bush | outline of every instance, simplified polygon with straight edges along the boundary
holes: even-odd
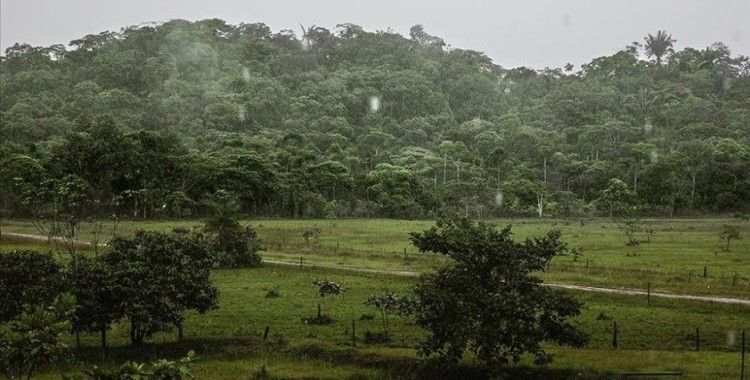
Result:
[[[22,312],[22,305],[34,306],[48,304],[68,288],[66,278],[61,266],[50,254],[29,250],[15,250],[7,253],[0,252],[0,306],[0,321],[6,321],[14,318]]]
[[[372,332],[368,330],[365,334],[364,341],[369,344],[377,344],[388,343],[391,339],[390,334],[386,331],[376,332]]]
[[[217,258],[220,266],[232,268],[251,267],[255,267],[260,265],[262,260],[260,254],[261,244],[256,231],[249,225],[233,233],[224,235],[220,242],[219,238],[215,240],[214,247],[217,253]]]
[[[272,287],[267,290],[265,297],[266,298],[276,298],[280,297],[280,292],[278,288],[276,287]]]
[[[186,357],[175,361],[172,361],[163,359],[155,361],[147,365],[134,362],[128,362],[116,369],[104,369],[94,366],[93,370],[88,370],[84,371],[84,378],[91,380],[126,379],[161,380],[171,380],[192,379],[191,366],[195,359],[194,351],[190,351]]]

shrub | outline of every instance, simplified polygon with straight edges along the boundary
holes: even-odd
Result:
[[[274,287],[269,288],[266,293],[265,298],[276,298],[280,297],[280,292],[278,288],[274,286]]]
[[[222,239],[216,239],[214,243],[214,249],[216,249],[219,266],[232,268],[251,267],[255,267],[260,265],[262,260],[260,254],[261,244],[256,231],[249,225],[234,233],[225,235]]]
[[[94,366],[93,369],[84,371],[84,378],[90,380],[129,379],[156,380],[179,380],[193,378],[191,371],[191,366],[195,359],[194,351],[190,351],[186,357],[175,361],[161,359],[148,364],[143,364],[135,362],[128,362],[115,369],[104,369]]]
[[[386,331],[376,332],[372,332],[368,330],[365,333],[364,339],[365,343],[372,344],[377,344],[388,343],[391,339],[390,334]]]
[[[45,253],[29,250],[15,250],[7,253],[0,252],[0,306],[0,322],[12,319],[21,313],[23,305],[35,306],[44,304],[48,304],[68,288],[66,278],[61,266],[50,253]]]

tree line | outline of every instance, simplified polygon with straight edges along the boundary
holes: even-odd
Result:
[[[674,50],[674,38],[662,30],[611,55],[596,58],[577,69],[570,65],[557,69],[502,68],[481,52],[452,48],[417,24],[406,37],[390,31],[366,31],[354,24],[341,24],[334,30],[313,26],[296,33],[287,29],[275,32],[262,23],[231,25],[219,19],[192,22],[178,20],[86,36],[65,46],[37,47],[16,43],[0,59],[0,187],[3,213],[22,217],[39,211],[41,198],[54,213],[55,203],[73,205],[81,215],[114,214],[140,218],[205,216],[213,198],[222,191],[232,196],[245,214],[253,216],[420,218],[458,211],[478,216],[680,215],[747,211],[750,200],[750,61],[719,42],[705,48]]]

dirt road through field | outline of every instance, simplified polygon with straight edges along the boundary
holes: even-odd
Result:
[[[343,266],[308,263],[302,263],[289,261],[277,260],[270,258],[264,258],[263,262],[268,265],[287,266],[336,270],[346,272],[383,275],[405,277],[417,277],[422,273],[411,271],[405,271],[378,269],[350,267]],[[671,299],[686,300],[750,306],[750,299],[698,295],[651,292],[650,297]],[[579,291],[605,293],[636,296],[646,296],[648,291],[632,289],[605,288],[571,284],[553,283],[544,283],[545,286],[574,290]],[[3,232],[1,236],[11,238],[42,242],[48,241],[47,237],[39,235],[26,234]],[[76,242],[80,244],[91,244],[86,242]]]

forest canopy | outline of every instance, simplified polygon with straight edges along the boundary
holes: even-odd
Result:
[[[501,67],[481,52],[452,48],[417,24],[406,37],[389,31],[370,32],[354,24],[342,24],[331,30],[317,26],[274,32],[263,23],[232,25],[216,18],[193,22],[178,20],[85,36],[66,45],[44,47],[16,44],[6,50],[0,61],[0,180],[3,215],[23,216],[33,211],[34,203],[43,200],[75,208],[81,214],[113,213],[143,218],[203,216],[216,193],[231,193],[243,213],[251,216],[420,218],[458,210],[479,217],[519,215],[556,216],[690,215],[750,210],[750,61],[720,42],[704,48],[674,49],[674,39],[663,30],[581,66],[539,70]]]

